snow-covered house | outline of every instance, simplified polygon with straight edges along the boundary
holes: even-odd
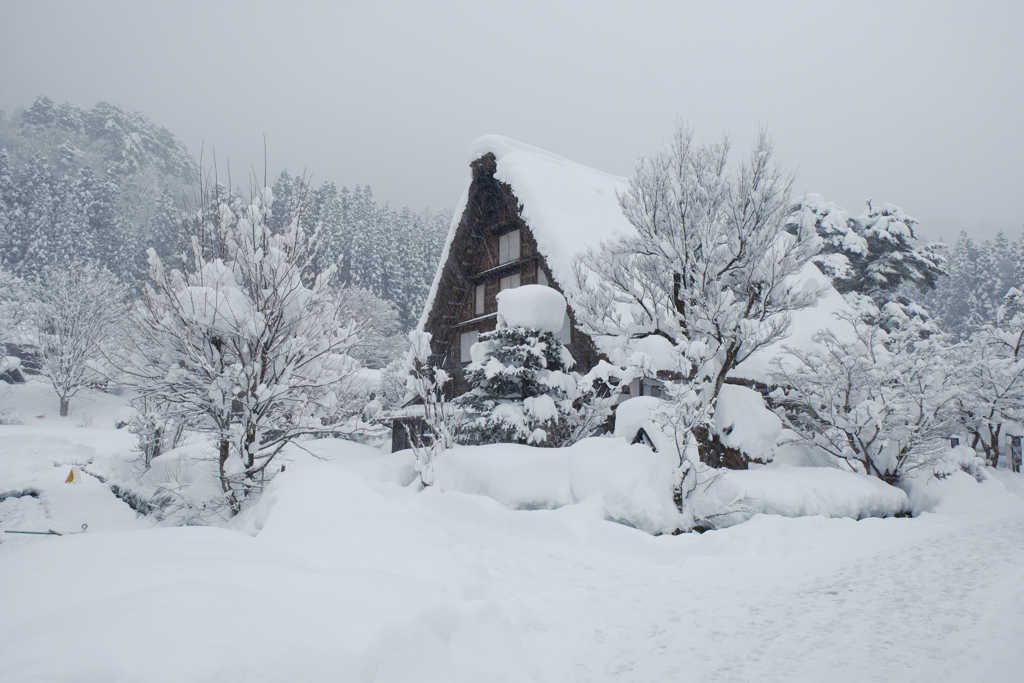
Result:
[[[576,370],[586,372],[604,355],[614,362],[621,361],[622,349],[608,348],[606,341],[592,339],[576,325],[577,290],[573,264],[577,255],[618,234],[634,230],[621,211],[617,194],[627,191],[627,179],[586,167],[551,153],[493,134],[476,140],[469,149],[471,179],[459,202],[419,326],[432,335],[432,364],[446,369],[453,377],[455,394],[466,390],[462,369],[470,362],[470,348],[481,333],[495,329],[497,309],[496,294],[503,289],[534,283],[554,287],[564,295],[569,305],[563,340],[576,362]],[[794,313],[790,337],[755,354],[734,373],[737,377],[766,382],[770,373],[769,362],[784,344],[806,346],[817,329],[838,325],[831,314],[846,307],[846,303],[814,265],[809,263],[799,277],[818,281],[828,292],[816,307]],[[631,396],[659,394],[659,383],[655,380],[634,381],[628,389]]]
[[[577,369],[584,372],[597,363],[599,351],[593,340],[577,327],[574,314],[573,259],[578,253],[621,230],[632,229],[619,208],[616,193],[626,189],[626,179],[584,167],[550,153],[498,136],[486,136],[475,141],[470,149],[471,180],[458,205],[420,324],[432,337],[433,362],[453,374],[456,393],[464,392],[463,369],[470,361],[470,348],[481,333],[495,329],[497,311],[496,294],[502,290],[528,284],[546,285],[561,291],[569,303],[562,339],[575,360]]]

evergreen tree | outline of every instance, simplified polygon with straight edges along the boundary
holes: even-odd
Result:
[[[916,221],[896,206],[885,204],[875,207],[869,200],[867,210],[858,218],[850,218],[847,212],[818,195],[810,194],[793,204],[789,226],[804,228],[814,226],[824,245],[814,261],[832,281],[834,287],[842,294],[854,292],[870,295],[879,307],[899,298],[898,292],[906,284],[911,284],[923,292],[931,291],[947,272],[946,259],[939,244],[917,245]]]
[[[497,329],[480,335],[480,341],[471,348],[472,361],[464,374],[472,389],[455,399],[455,404],[465,410],[469,419],[461,425],[460,441],[471,444],[508,442],[547,446],[561,446],[571,429],[573,402],[577,399],[578,375],[569,372],[574,361],[557,336],[564,318],[566,300],[555,290],[537,284],[500,292]],[[542,315],[548,307],[553,311],[553,315]],[[544,324],[543,318],[551,319],[549,324]]]

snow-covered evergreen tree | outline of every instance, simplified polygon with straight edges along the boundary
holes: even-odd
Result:
[[[943,330],[962,340],[967,340],[983,326],[995,324],[997,312],[1007,292],[1024,281],[1022,243],[1009,240],[1001,231],[993,239],[976,242],[962,232],[950,252],[949,261],[949,278],[943,279],[935,289],[924,298],[923,302],[934,315]]]
[[[947,274],[946,261],[941,244],[917,245],[916,221],[896,206],[885,204],[875,207],[869,199],[867,210],[858,218],[851,218],[848,213],[831,202],[825,202],[820,195],[810,194],[794,203],[789,221],[790,227],[803,230],[814,228],[822,239],[823,246],[815,261],[840,293],[854,292],[871,296],[880,307],[895,299],[898,289],[908,282],[923,292],[931,290]]]
[[[480,339],[472,348],[472,361],[464,373],[471,390],[455,399],[455,404],[467,413],[461,428],[460,441],[471,444],[508,442],[547,446],[561,446],[581,437],[572,433],[577,412],[573,405],[580,397],[581,376],[571,371],[574,361],[557,336],[565,318],[566,301],[556,289],[537,285],[528,285],[498,293],[497,329],[481,334]]]

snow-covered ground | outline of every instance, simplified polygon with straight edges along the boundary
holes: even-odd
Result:
[[[899,681],[1020,681],[1024,672],[1024,476],[993,470],[981,485],[963,473],[922,484],[909,496],[915,508],[933,510],[915,517],[860,520],[760,515],[731,528],[697,534],[655,536],[606,520],[606,502],[597,494],[557,509],[513,510],[490,497],[437,487],[416,493],[407,463],[364,446],[331,440],[309,442],[312,454],[295,460],[256,505],[219,527],[160,527],[134,513],[98,479],[131,462],[131,435],[112,427],[123,398],[95,395],[89,404],[72,401],[73,415],[58,419],[42,386],[28,385],[0,397],[0,404],[18,407],[25,425],[0,426],[0,492],[31,489],[38,493],[0,501],[0,528],[74,532],[87,522],[87,532],[60,536],[2,535],[0,545],[0,680],[5,681]],[[83,471],[82,484],[63,483],[72,465]]]

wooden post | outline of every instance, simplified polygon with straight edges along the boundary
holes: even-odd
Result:
[[[1021,471],[1022,459],[1022,436],[1013,436],[1011,439],[1011,467],[1012,471],[1018,473]]]

